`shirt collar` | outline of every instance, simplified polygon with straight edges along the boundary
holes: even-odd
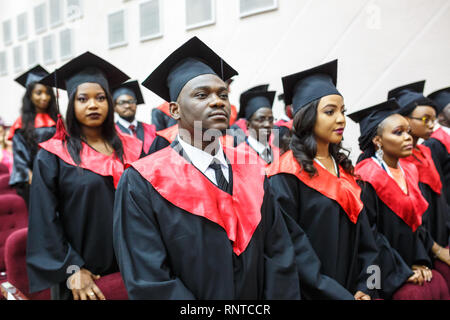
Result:
[[[264,150],[268,148],[269,146],[270,145],[265,145],[261,143],[257,140],[252,137],[253,136],[248,136],[247,140],[249,145],[259,154],[262,154]]]
[[[219,140],[219,146],[217,154],[213,156],[210,154],[183,141],[178,134],[177,139],[186,154],[191,161],[193,165],[203,173],[205,173],[214,158],[218,160],[222,166],[229,167],[225,157],[222,146]]]
[[[138,125],[138,122],[136,118],[131,123],[125,120],[119,116],[118,118],[118,122],[124,127],[128,129],[130,125],[134,125],[136,129]]]

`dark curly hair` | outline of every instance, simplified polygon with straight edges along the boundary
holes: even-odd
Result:
[[[65,139],[68,151],[74,162],[78,165],[81,163],[81,158],[80,154],[82,149],[82,144],[83,138],[82,133],[82,129],[75,115],[75,106],[76,90],[69,98],[68,107],[66,113],[66,119],[68,136]],[[114,121],[114,113],[113,106],[114,106],[111,94],[103,88],[108,102],[108,113],[106,118],[102,125],[102,136],[113,148],[118,158],[123,162],[123,154],[124,154],[122,142],[117,134]]]
[[[31,99],[33,90],[35,89],[37,82],[27,85],[27,88],[22,100],[22,106],[21,110],[22,124],[23,136],[29,147],[31,152],[32,157],[34,157],[38,150],[38,143],[35,136],[35,128],[34,123],[36,115],[36,108]],[[56,123],[59,111],[57,107],[55,95],[52,88],[46,85],[47,92],[50,96],[49,105],[47,109],[47,113]]]
[[[314,166],[314,158],[317,152],[317,143],[314,134],[314,128],[317,118],[317,109],[320,99],[318,99],[308,104],[296,113],[293,120],[293,126],[290,132],[282,138],[281,143],[282,152],[286,152],[288,150],[292,150],[294,156],[303,169],[312,177],[317,174],[317,170]],[[354,168],[351,161],[348,157],[350,152],[342,147],[341,143],[339,144],[334,144],[330,143],[329,148],[330,155],[335,159],[336,163],[342,167],[347,172],[352,175],[354,174]],[[344,150],[347,154],[340,151]]]

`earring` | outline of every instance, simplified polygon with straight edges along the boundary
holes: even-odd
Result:
[[[381,145],[377,145],[378,149],[375,154],[376,158],[381,161],[383,160],[384,153],[382,149]]]

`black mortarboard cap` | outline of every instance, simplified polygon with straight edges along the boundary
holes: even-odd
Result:
[[[284,102],[285,95],[283,94],[285,93],[282,93],[278,95],[278,99],[279,101],[283,101]]]
[[[272,108],[276,92],[274,91],[249,91],[241,95],[241,102],[239,111],[238,118],[244,118],[250,120],[251,116],[260,108]]]
[[[80,84],[89,82],[90,83],[98,83],[106,90],[110,92],[112,87],[113,88],[131,78],[124,73],[112,64],[90,52],[87,52],[71,60],[61,67],[62,68],[57,69],[42,80],[41,83],[61,89],[65,89],[70,97],[77,89]]]
[[[140,88],[139,82],[136,80],[132,80],[134,81],[129,81],[124,83],[113,89],[113,99],[115,102],[117,98],[122,95],[125,94],[129,95],[133,97],[137,100],[136,104],[138,105],[141,104],[145,104],[144,99],[141,91]]]
[[[429,99],[433,100],[436,106],[438,114],[442,112],[447,105],[450,104],[450,87],[449,87],[438,90],[432,93],[427,96]]]
[[[39,82],[49,74],[42,66],[38,65],[36,65],[36,66],[30,69],[14,80],[23,86],[23,87],[27,88],[30,84],[34,83]]]
[[[360,129],[361,134],[359,140],[361,150],[364,150],[367,145],[373,138],[376,134],[376,130],[381,122],[388,117],[393,114],[399,113],[399,105],[395,99],[388,99],[390,100],[381,103],[358,111],[348,115],[348,117],[354,121],[354,122],[359,123]]]
[[[246,90],[245,91],[241,93],[239,100],[239,104],[242,105],[243,103],[243,98],[247,93],[252,92],[264,92],[268,90],[269,86],[269,84],[261,84],[263,85],[259,85]]]
[[[424,97],[423,93],[425,84],[425,80],[412,83],[398,87],[389,91],[388,95],[388,99],[395,98],[400,107],[400,114],[406,116],[410,114],[418,105],[429,105],[436,108],[435,103],[431,99]]]
[[[284,91],[284,100],[286,105],[292,105],[294,114],[303,107],[309,103],[325,96],[334,94],[341,95],[336,88],[337,78],[337,70],[338,60],[335,60],[304,71],[283,77],[282,79]]]
[[[147,78],[142,84],[144,86],[168,102],[176,101],[180,92],[187,82],[198,76],[206,74],[212,74],[216,75],[224,81],[226,81],[238,73],[210,48],[197,37],[193,37],[167,57]]]

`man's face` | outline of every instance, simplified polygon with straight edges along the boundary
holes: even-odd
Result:
[[[273,128],[273,121],[274,121],[272,109],[268,107],[266,108],[261,108],[256,111],[251,117],[249,121],[247,122],[247,126],[251,133],[254,137],[256,139],[261,143],[266,144],[269,139],[271,132]]]
[[[229,121],[231,110],[230,103],[228,97],[228,88],[225,82],[221,80],[218,76],[210,74],[205,74],[197,77],[191,80],[184,86],[179,95],[177,103],[171,103],[171,113],[174,118],[178,120],[179,127],[188,131],[194,134],[194,124],[197,131],[200,124],[203,132],[209,129],[215,129],[224,132],[229,126]]]
[[[130,95],[124,94],[118,97],[115,102],[115,106],[114,109],[117,114],[122,118],[130,122],[134,120],[136,113],[137,106],[136,103],[136,99]]]

